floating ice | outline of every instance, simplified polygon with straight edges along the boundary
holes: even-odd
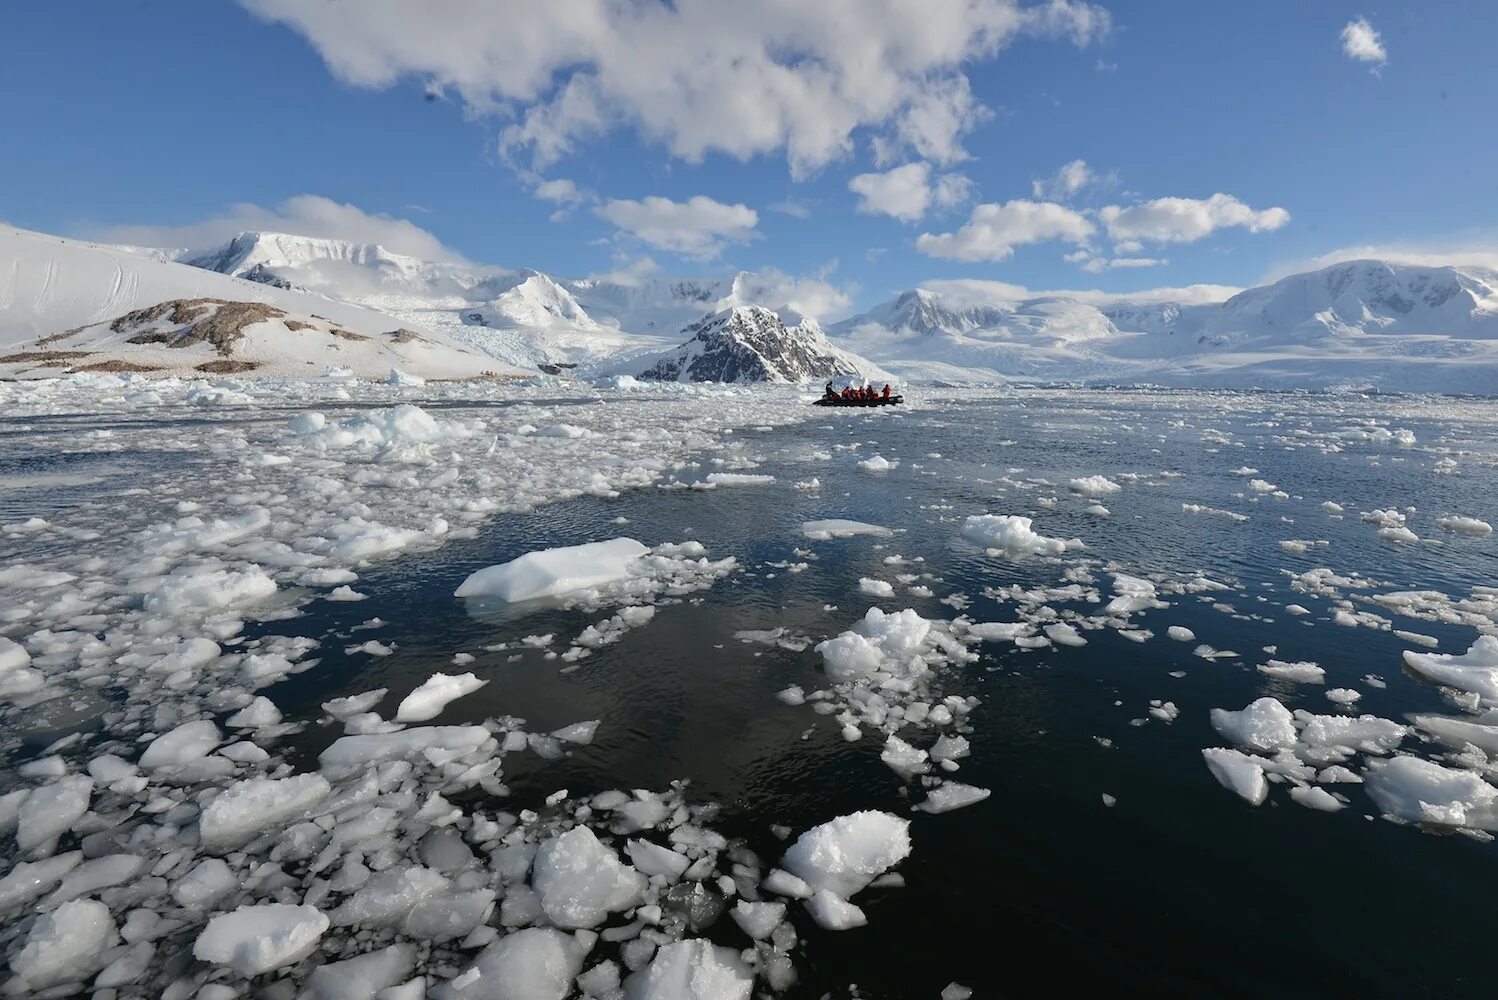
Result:
[[[947,781],[929,791],[926,799],[914,808],[932,814],[947,812],[980,802],[987,799],[991,793],[989,789]]]
[[[961,530],[964,537],[982,546],[992,555],[1059,554],[1069,549],[1080,548],[1082,543],[1078,539],[1067,540],[1042,536],[1033,530],[1031,518],[1015,515],[975,515],[967,518]]]
[[[804,522],[801,528],[803,535],[811,539],[824,541],[836,538],[846,538],[862,535],[868,535],[878,537],[889,537],[895,534],[892,530],[883,526],[850,520],[838,519],[825,519]]]
[[[1252,805],[1260,805],[1267,796],[1268,788],[1263,767],[1259,759],[1236,750],[1223,748],[1207,748],[1202,751],[1203,758],[1212,774],[1220,784],[1237,794]]]
[[[506,563],[479,570],[468,577],[454,593],[458,598],[483,596],[494,597],[510,603],[555,596],[608,584],[630,576],[633,563],[650,551],[641,543],[631,538],[618,538],[605,541],[532,552]]]
[[[1493,529],[1490,523],[1475,518],[1459,515],[1448,515],[1437,519],[1437,524],[1448,532],[1480,536],[1491,534]]]
[[[244,976],[250,977],[295,963],[312,953],[329,925],[329,918],[313,906],[274,903],[243,906],[231,912],[215,915],[194,942],[193,955],[200,960],[231,967]]]
[[[1292,714],[1281,702],[1271,697],[1262,697],[1238,712],[1216,708],[1212,709],[1210,715],[1212,726],[1222,735],[1240,746],[1263,751],[1271,751],[1292,745],[1297,737]]]
[[[1428,760],[1409,756],[1399,756],[1386,761],[1372,760],[1363,774],[1369,795],[1385,814],[1404,821],[1444,826],[1498,829],[1498,790],[1476,772],[1449,768]]]
[[[748,1000],[753,990],[754,975],[737,952],[702,939],[695,939],[663,945],[647,967],[629,977],[625,982],[624,1000]]]
[[[1119,484],[1101,475],[1094,475],[1085,477],[1071,479],[1068,484],[1071,490],[1085,496],[1099,496],[1119,492],[1122,488]]]
[[[886,472],[898,465],[898,462],[886,459],[881,455],[876,454],[870,458],[857,462],[857,467],[862,471],[874,473]]]
[[[862,909],[834,893],[827,890],[819,890],[806,903],[807,911],[818,925],[827,930],[840,931],[866,925],[868,921]]]
[[[1307,684],[1323,684],[1325,680],[1325,670],[1318,665],[1310,661],[1290,662],[1275,659],[1271,659],[1256,668],[1259,672],[1278,679]]]
[[[402,723],[427,721],[437,717],[450,702],[482,688],[488,681],[478,679],[472,672],[457,675],[435,674],[411,692],[400,702],[394,720]]]
[[[890,598],[894,597],[894,590],[891,584],[885,581],[865,577],[859,579],[859,588],[862,593],[878,597]]]
[[[620,862],[614,852],[603,845],[588,827],[577,827],[542,843],[536,853],[533,882],[545,914],[557,926],[570,929],[595,927],[604,921],[609,913],[621,911],[638,903],[646,883],[645,877],[633,868]]]
[[[240,780],[224,789],[204,807],[199,822],[204,845],[218,851],[235,848],[301,814],[324,799],[332,789],[328,780],[319,774],[303,774],[277,779],[257,777]]]
[[[1403,651],[1403,659],[1408,669],[1421,678],[1430,682],[1474,694],[1485,704],[1498,705],[1498,637],[1491,635],[1481,635],[1465,654],[1424,653],[1409,650]]]
[[[877,811],[862,811],[840,817],[804,832],[787,851],[781,863],[782,869],[801,879],[815,892],[826,890],[844,899],[850,898],[875,879],[904,860],[910,853],[909,822],[889,813]]]
[[[5,985],[8,993],[35,993],[58,985],[85,981],[99,968],[101,956],[119,940],[108,906],[93,899],[74,899],[36,918],[23,946],[11,958],[10,965],[15,978]]]

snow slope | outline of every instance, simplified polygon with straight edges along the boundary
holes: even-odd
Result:
[[[882,374],[875,364],[833,345],[813,319],[788,328],[775,311],[759,306],[736,306],[710,314],[682,331],[690,339],[671,351],[634,360],[631,373],[647,379],[664,381],[796,383],[845,375],[878,376]]]
[[[378,245],[264,232],[245,232],[222,246],[203,251],[182,251],[176,255],[183,263],[252,280],[313,290],[339,300],[384,312],[407,324],[437,331],[471,348],[521,367],[561,363],[587,363],[622,352],[661,348],[659,338],[634,336],[617,325],[598,324],[564,285],[543,272],[426,260],[393,253]]]
[[[997,293],[989,303],[927,289],[913,290],[832,328],[839,342],[907,376],[945,381],[994,377],[1248,387],[1324,387],[1359,385],[1410,391],[1498,392],[1498,271],[1476,267],[1428,267],[1365,260],[1341,263],[1238,293],[1220,303],[1148,302],[1083,293],[1027,297]]]
[[[209,363],[232,360],[251,365],[258,375],[320,375],[332,365],[363,376],[385,376],[394,366],[425,377],[471,377],[486,372],[517,374],[515,370],[421,329],[398,335],[401,325],[387,315],[309,293],[238,279],[126,249],[63,239],[11,228],[0,228],[0,346],[7,356],[44,350],[73,356],[32,358],[30,363],[5,365],[5,373],[54,374],[72,367],[103,365],[185,373]],[[243,311],[245,302],[264,305],[229,343],[212,344],[189,333],[196,323],[211,319],[229,304]],[[151,320],[128,315],[167,303],[185,304]],[[144,342],[148,330],[171,338]]]

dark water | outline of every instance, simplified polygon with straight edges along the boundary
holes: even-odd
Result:
[[[1429,996],[1490,995],[1497,846],[1460,836],[1435,836],[1380,820],[1359,786],[1338,785],[1353,807],[1332,815],[1301,808],[1278,788],[1255,809],[1215,783],[1199,750],[1223,743],[1207,722],[1210,707],[1237,708],[1266,693],[1321,714],[1335,711],[1322,692],[1338,685],[1363,691],[1357,710],[1391,718],[1444,707],[1436,693],[1400,674],[1401,641],[1387,632],[1331,625],[1328,601],[1290,590],[1284,573],[1322,565],[1388,580],[1387,590],[1437,588],[1460,598],[1475,584],[1498,583],[1498,547],[1489,539],[1442,535],[1432,519],[1451,510],[1491,520],[1494,474],[1487,429],[1466,416],[1414,412],[1388,421],[1419,436],[1416,448],[1351,444],[1331,455],[1302,445],[1346,423],[1306,399],[1260,400],[1250,410],[1183,413],[1173,397],[1091,398],[1084,394],[877,414],[841,414],[757,437],[776,484],[706,492],[654,490],[572,502],[486,523],[480,536],[364,574],[362,604],[319,604],[276,630],[329,637],[321,665],[265,692],[292,718],[316,718],[321,700],[387,685],[384,711],[462,650],[489,686],[448,706],[442,724],[518,715],[539,732],[591,717],[603,720],[595,743],[558,762],[511,754],[505,768],[513,796],[488,808],[536,807],[554,789],[657,788],[688,778],[693,798],[723,804],[719,829],[774,859],[783,848],[769,826],[805,827],[857,809],[880,808],[912,816],[913,854],[901,869],[909,885],[859,895],[870,926],[843,933],[821,932],[793,906],[803,937],[796,997],[844,995],[933,998],[954,979],[985,997],[1071,989],[1165,994]],[[1043,534],[1083,538],[1087,556],[1130,572],[1201,573],[1244,588],[1216,596],[1250,619],[1234,617],[1187,593],[1135,620],[1158,635],[1139,645],[1107,630],[1086,632],[1089,645],[1024,653],[1005,643],[982,646],[982,659],[947,678],[945,691],[981,698],[959,780],[993,789],[988,801],[942,816],[910,812],[906,786],[879,759],[882,736],[846,744],[830,718],[773,699],[785,685],[824,686],[817,655],[736,642],[735,631],[783,626],[819,639],[847,628],[873,601],[857,592],[859,576],[894,578],[885,555],[924,556],[934,597],[877,602],[942,619],[957,613],[936,598],[961,591],[973,620],[1013,620],[1015,610],[979,596],[983,586],[1060,584],[1061,564],[991,560],[959,538],[962,518],[982,513],[1033,513]],[[565,672],[539,654],[483,653],[483,645],[554,631],[560,647],[600,615],[546,610],[511,620],[475,617],[449,595],[469,572],[537,548],[621,535],[653,544],[691,537],[746,568]],[[1112,517],[1090,516],[1064,486],[1072,476],[1164,471],[1185,477],[1135,482],[1103,499]],[[906,530],[895,538],[808,542],[797,533],[803,520],[842,516]],[[1446,546],[1389,546],[1357,511],[1415,504],[1411,527]],[[1273,643],[1281,660],[1315,660],[1328,670],[1326,687],[1289,685],[1255,672]],[[1209,663],[1163,634],[1174,623],[1243,658]],[[1474,630],[1405,619],[1394,626],[1437,636],[1444,651],[1465,650]],[[1237,467],[1246,464],[1293,496],[1248,503]],[[1433,476],[1430,444],[1484,452],[1460,458],[1459,475]],[[305,764],[338,733],[315,724],[293,741]],[[343,656],[341,636],[396,644],[391,657]],[[1134,726],[1154,697],[1176,702],[1178,721]],[[995,482],[1014,467],[1058,485],[1024,492]],[[1180,512],[1183,501],[1249,513],[1246,523]],[[883,476],[858,472],[853,463],[877,451],[901,464]],[[799,575],[772,568],[800,546],[820,556]],[[1278,541],[1327,538],[1330,547],[1292,556]],[[1318,509],[1324,499],[1347,506],[1340,522]],[[1228,445],[1201,441],[1209,426],[1232,436]],[[374,615],[389,623],[376,631],[349,631]],[[732,925],[716,928],[723,943],[743,945]],[[1360,681],[1370,671],[1389,681],[1382,691]],[[1311,617],[1286,615],[1285,603],[1305,604]],[[790,488],[815,474],[819,493]],[[1037,509],[1038,496],[1060,497],[1054,510]]]

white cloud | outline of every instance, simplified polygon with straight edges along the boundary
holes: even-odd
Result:
[[[928,256],[971,262],[1003,260],[1011,255],[1015,246],[1054,240],[1064,240],[1076,243],[1084,242],[1094,231],[1094,225],[1082,214],[1059,204],[1018,199],[1002,204],[987,203],[975,206],[967,223],[954,233],[936,234],[924,233],[916,241],[916,250]]]
[[[885,214],[906,222],[914,222],[922,218],[933,204],[942,208],[953,208],[971,199],[973,187],[971,180],[964,175],[952,173],[937,176],[933,181],[929,163],[915,162],[881,172],[860,174],[850,179],[848,189],[859,196],[858,211],[869,214]]]
[[[1032,181],[1032,190],[1035,198],[1042,200],[1065,200],[1073,196],[1097,179],[1096,174],[1082,159],[1076,159],[1062,166],[1051,177]]]
[[[1027,299],[1047,297],[1071,298],[1098,306],[1117,304],[1147,305],[1168,302],[1187,304],[1221,303],[1244,289],[1234,286],[1199,284],[1181,287],[1164,287],[1125,293],[1105,292],[1093,289],[1075,290],[1033,290],[1021,285],[977,279],[949,279],[923,282],[921,286],[947,298],[954,305],[963,306],[987,304],[992,305],[1012,304]]]
[[[867,173],[854,176],[848,183],[849,190],[860,196],[857,211],[870,214],[885,214],[907,222],[913,222],[924,216],[930,204],[932,195],[929,182],[930,166],[923,162],[916,162],[897,167],[882,173]]]
[[[811,214],[811,207],[804,202],[788,198],[766,206],[768,210],[787,215],[799,219],[808,219]]]
[[[961,174],[949,173],[939,176],[933,186],[932,195],[934,204],[940,208],[947,209],[954,208],[973,199],[975,187],[971,179]]]
[[[1387,54],[1379,34],[1365,18],[1360,17],[1347,23],[1341,30],[1340,37],[1344,54],[1353,60],[1375,64],[1375,69],[1387,63]]]
[[[368,213],[352,204],[340,203],[319,195],[303,194],[287,199],[272,209],[248,203],[232,204],[224,215],[182,226],[141,225],[113,227],[95,235],[107,242],[179,249],[205,249],[222,244],[242,232],[257,231],[379,244],[389,251],[430,260],[462,262],[462,256],[444,245],[435,235],[407,220],[380,213]]]
[[[1100,273],[1104,271],[1116,269],[1146,268],[1165,265],[1169,263],[1167,259],[1139,257],[1116,257],[1112,258],[1098,257],[1084,258],[1086,262],[1082,264],[1082,270],[1091,273]],[[1069,255],[1067,259],[1071,260],[1073,255]]]
[[[850,311],[855,286],[841,287],[828,280],[835,267],[835,262],[816,275],[791,275],[772,267],[753,272],[743,272],[735,279],[732,292],[717,303],[717,308],[751,304],[765,306],[774,310],[791,324],[807,316],[822,320],[836,319]]]
[[[559,205],[568,206],[576,206],[585,200],[585,195],[572,180],[563,178],[541,181],[533,189],[534,196],[541,199],[551,201]]]
[[[285,23],[308,38],[336,77],[357,86],[384,89],[409,76],[462,99],[471,110],[513,116],[500,145],[511,157],[527,153],[538,170],[574,149],[577,143],[623,125],[690,162],[716,151],[741,159],[784,150],[794,176],[807,175],[851,150],[856,129],[886,133],[927,161],[946,164],[964,158],[961,139],[985,114],[964,73],[969,64],[990,60],[1019,36],[1060,39],[1084,46],[1110,30],[1107,10],[1074,0],[1053,0],[1025,6],[1018,0],[928,0],[916,3],[821,0],[815,3],[751,0],[729,3],[596,0],[423,4],[394,0],[240,0],[263,19]]]
[[[1395,264],[1430,267],[1453,266],[1476,266],[1498,270],[1498,232],[1478,232],[1451,236],[1429,241],[1355,245],[1338,248],[1314,257],[1287,261],[1272,268],[1262,279],[1265,284],[1293,274],[1318,269],[1351,260],[1380,260]]]
[[[1257,212],[1231,195],[1217,193],[1207,199],[1161,198],[1128,207],[1109,205],[1099,211],[1098,216],[1106,226],[1110,237],[1119,241],[1149,241],[1159,243],[1193,243],[1221,228],[1240,227],[1254,233],[1279,229],[1289,221],[1290,215],[1285,209],[1276,207]]]
[[[626,233],[655,248],[703,259],[718,256],[727,244],[745,242],[754,238],[759,215],[754,210],[742,204],[724,204],[699,194],[681,203],[659,196],[650,196],[638,201],[614,199],[595,209],[596,214]]]

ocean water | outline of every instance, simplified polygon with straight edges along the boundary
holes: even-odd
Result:
[[[859,894],[869,926],[830,934],[791,907],[801,937],[793,996],[933,997],[955,980],[984,998],[1068,987],[1163,994],[1445,996],[1490,993],[1486,956],[1498,922],[1488,901],[1496,847],[1483,837],[1385,821],[1360,785],[1336,785],[1348,808],[1328,814],[1298,806],[1280,784],[1255,808],[1213,780],[1200,750],[1227,744],[1208,716],[1270,694],[1292,709],[1337,714],[1324,691],[1345,686],[1362,692],[1354,711],[1402,721],[1413,712],[1460,714],[1437,690],[1402,672],[1400,628],[1433,637],[1447,653],[1466,650],[1476,629],[1396,614],[1366,598],[1395,591],[1436,591],[1458,601],[1498,579],[1498,542],[1441,530],[1435,519],[1454,512],[1492,521],[1498,476],[1498,407],[1477,400],[1054,390],[924,401],[903,410],[820,414],[806,423],[740,434],[769,483],[698,490],[642,489],[496,516],[471,537],[362,571],[360,604],[313,603],[303,617],[255,626],[254,633],[318,637],[320,664],[261,692],[306,727],[280,748],[305,768],[340,730],[317,722],[323,700],[388,686],[382,712],[462,651],[488,686],[448,706],[442,724],[516,715],[540,732],[582,719],[601,719],[597,740],[556,761],[515,754],[505,761],[508,800],[471,793],[471,808],[539,808],[547,795],[689,783],[690,799],[721,804],[716,828],[773,862],[785,845],[771,827],[796,830],[863,808],[911,816],[912,855],[900,868],[907,885]],[[979,646],[980,660],[943,675],[942,692],[981,699],[965,728],[974,751],[952,778],[992,790],[988,800],[942,815],[911,812],[923,793],[880,762],[881,734],[848,743],[833,718],[774,698],[786,686],[827,687],[818,653],[737,639],[736,632],[779,628],[814,641],[838,634],[874,606],[932,617],[1012,622],[1017,606],[996,590],[1054,588],[1085,578],[1108,600],[1113,570],[1154,579],[1167,606],[1132,616],[1153,638],[1135,643],[1111,628],[1082,628],[1087,645],[1021,650],[1006,642]],[[483,606],[451,596],[468,573],[536,549],[622,535],[652,544],[693,539],[742,568],[574,666],[513,645],[526,635],[555,633],[554,650],[608,612]],[[1059,557],[992,557],[961,536],[964,518],[984,513],[1030,515],[1040,533],[1085,543]],[[810,541],[800,524],[831,516],[887,525],[896,536]],[[1270,658],[1321,664],[1326,685],[1289,684],[1255,670]],[[1295,575],[1320,567],[1371,583],[1327,595],[1294,589]],[[1422,542],[1388,542],[1360,513],[1397,507]],[[1070,479],[1106,475],[1122,488],[1097,498],[1077,495]],[[1340,601],[1388,620],[1352,628],[1332,622]],[[341,651],[374,636],[396,648],[387,658]],[[1041,600],[1059,614],[1098,615],[1097,603]],[[899,463],[885,473],[862,472],[856,463],[876,453]],[[708,936],[740,948],[744,938],[726,918]],[[675,474],[688,483],[713,470],[711,453]],[[1402,749],[1428,758],[1447,751],[1412,734]],[[860,577],[892,582],[893,599],[860,592]],[[1180,709],[1173,723],[1148,717],[1152,699]],[[1167,592],[1204,576],[1227,590]],[[911,594],[898,573],[916,573],[931,596]],[[1195,643],[1166,638],[1170,625],[1191,628]],[[1237,655],[1204,660],[1198,642]],[[1188,503],[1246,517],[1184,511]]]

